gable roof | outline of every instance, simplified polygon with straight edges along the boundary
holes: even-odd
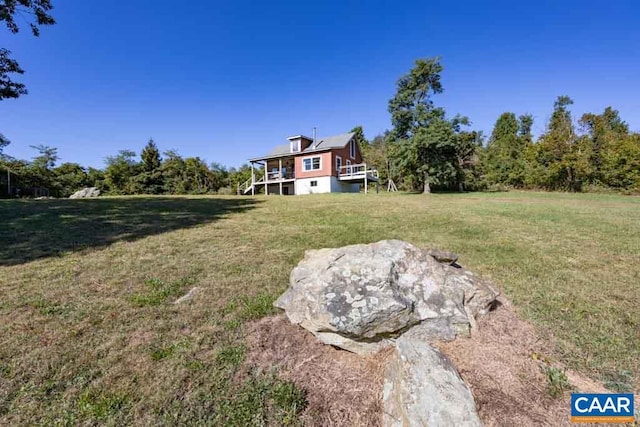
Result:
[[[315,149],[311,149],[311,145],[307,150],[304,150],[304,152],[311,151],[315,151],[328,149],[339,148],[344,148],[351,139],[355,134],[352,132],[342,134],[321,139],[318,140]]]
[[[282,144],[274,147],[267,155],[269,157],[274,156],[278,156],[282,155],[289,154],[291,150],[290,144]]]
[[[311,145],[301,152],[291,153],[290,144],[284,144],[278,145],[271,149],[266,156],[250,159],[250,161],[255,160],[260,160],[285,156],[290,155],[298,155],[334,149],[340,148],[344,148],[355,134],[352,132],[342,134],[323,138],[318,138],[315,148]]]

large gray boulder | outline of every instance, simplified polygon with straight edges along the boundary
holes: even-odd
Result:
[[[98,188],[94,187],[88,187],[90,188],[85,188],[76,192],[70,196],[68,197],[71,199],[84,198],[88,198],[97,197],[100,195],[100,191]]]
[[[300,325],[313,333],[323,342],[361,354],[373,352],[407,330],[415,337],[425,340],[451,340],[461,333],[469,333],[477,315],[487,313],[499,293],[487,282],[454,264],[457,258],[454,254],[437,252],[438,261],[432,252],[398,240],[385,240],[376,243],[306,251],[304,259],[291,272],[289,289],[275,302],[275,306],[284,309],[291,322]]]
[[[455,367],[445,355],[425,342],[407,338],[403,335],[396,341],[394,353],[386,366],[383,393],[383,427],[420,427],[424,426],[443,427],[457,426],[464,427],[473,427],[482,426],[471,391],[460,377]]]

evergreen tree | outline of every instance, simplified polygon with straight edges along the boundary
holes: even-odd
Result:
[[[504,112],[498,119],[495,124],[490,138],[487,145],[485,170],[489,181],[493,183],[512,185],[512,176],[517,175],[518,159],[522,152],[518,152],[519,140],[520,139],[518,135],[519,125],[514,113],[508,112]]]
[[[147,144],[144,148],[141,153],[142,163],[142,170],[146,172],[152,172],[156,171],[160,168],[162,160],[158,149],[153,139],[150,139]]]
[[[163,192],[163,178],[161,168],[161,164],[162,160],[158,149],[153,139],[150,139],[144,148],[141,153],[141,173],[135,177],[134,183],[138,188],[135,193],[154,194],[159,194]]]
[[[487,180],[491,183],[495,183],[518,187],[524,186],[526,170],[526,151],[532,140],[531,130],[533,123],[533,118],[529,115],[523,115],[516,119],[515,113],[505,112],[497,120],[486,148],[484,170]]]
[[[357,126],[350,130],[352,131],[349,132],[355,133],[354,138],[355,140],[358,144],[361,149],[361,150],[365,150],[369,143],[366,139],[364,134],[363,127],[361,126]]]

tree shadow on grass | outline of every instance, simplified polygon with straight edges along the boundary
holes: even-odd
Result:
[[[67,252],[106,246],[118,241],[131,241],[166,232],[212,222],[231,214],[239,213],[256,207],[260,201],[246,198],[194,198],[172,197],[134,197],[128,198],[78,199],[0,201],[0,265],[17,265],[41,258],[61,255]]]

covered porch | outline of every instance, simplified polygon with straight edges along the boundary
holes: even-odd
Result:
[[[295,163],[293,155],[284,157],[257,159],[250,160],[251,170],[251,178],[238,187],[238,194],[249,194],[253,195],[257,194],[261,191],[266,195],[272,194],[285,195],[291,195],[295,194],[295,188],[294,184],[295,178]]]

